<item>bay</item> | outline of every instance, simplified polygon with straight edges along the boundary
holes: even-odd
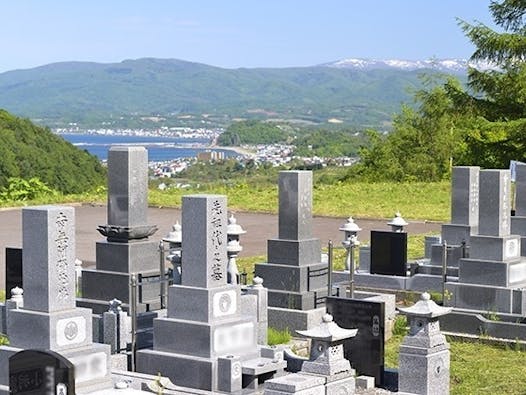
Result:
[[[199,152],[211,150],[207,147],[210,141],[208,139],[188,138],[182,138],[154,136],[114,135],[88,134],[60,134],[65,140],[97,157],[101,160],[106,160],[109,148],[113,145],[129,145],[144,146],[148,151],[148,155],[149,161],[168,161],[183,158],[189,158],[196,157]],[[234,151],[221,149],[212,149],[214,151],[224,152],[225,157],[230,157],[238,155]]]

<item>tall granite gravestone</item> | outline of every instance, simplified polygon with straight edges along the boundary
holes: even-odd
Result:
[[[269,289],[268,296],[269,308],[268,312],[269,326],[281,329],[287,328],[305,330],[319,323],[324,313],[324,300],[327,294],[328,269],[327,264],[321,262],[321,243],[319,239],[312,236],[312,171],[282,171],[279,175],[279,233],[278,238],[268,240],[267,249],[268,263],[255,264],[255,275],[264,279],[265,286]]]
[[[137,372],[159,374],[168,377],[175,383],[182,386],[214,391],[236,392],[243,388],[257,385],[256,376],[282,370],[286,363],[281,359],[261,358],[256,342],[257,336],[255,317],[240,315],[240,285],[227,283],[227,220],[226,197],[217,195],[183,196],[182,208],[183,246],[182,263],[182,284],[169,286],[167,317],[154,319],[154,339],[153,350],[141,350],[137,352]]]
[[[92,342],[92,310],[75,307],[75,246],[74,209],[70,207],[48,206],[24,208],[22,212],[23,236],[23,281],[25,289],[23,307],[12,309],[7,313],[7,333],[10,342],[9,346],[0,347],[0,386],[9,384],[8,360],[13,354],[26,349],[41,349],[54,351],[66,358],[75,366],[75,393],[81,394],[112,387],[109,368],[110,351],[108,346]]]
[[[521,236],[510,234],[511,225],[510,208],[510,170],[482,170],[480,174],[480,190],[478,235],[471,235],[469,258],[460,259],[458,283],[450,282],[446,283],[446,287],[452,297],[448,304],[457,308],[471,309],[486,312],[490,311],[495,312],[514,314],[523,314],[523,291],[520,289],[526,286],[526,261],[521,256]]]
[[[459,259],[468,256],[468,250],[471,242],[471,236],[478,234],[479,220],[479,200],[480,168],[475,166],[455,166],[452,170],[451,205],[451,222],[447,224],[442,225],[441,232],[441,238],[448,244],[447,261],[448,267],[458,267]],[[443,247],[440,243],[431,246],[431,265],[442,265],[443,253]]]
[[[138,311],[152,310],[160,308],[159,283],[148,285],[146,279],[159,279],[159,252],[157,243],[147,239],[157,230],[156,226],[148,225],[147,216],[148,169],[147,164],[147,150],[142,147],[111,147],[108,156],[108,225],[99,226],[98,230],[107,239],[96,243],[96,269],[84,269],[82,275],[82,297],[78,302],[79,306],[92,308],[94,313],[101,314],[107,310],[108,302],[116,298],[122,301],[126,310],[130,301],[130,274],[135,273],[145,281],[139,292],[140,297]]]
[[[515,190],[515,216],[511,216],[511,233],[516,234],[521,236],[521,256],[526,256],[526,164],[517,164],[516,167]]]

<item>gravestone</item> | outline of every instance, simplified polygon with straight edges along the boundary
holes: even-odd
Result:
[[[334,322],[343,328],[351,329],[354,328],[358,329],[356,336],[345,341],[344,344],[344,352],[345,358],[349,360],[354,369],[361,375],[367,375],[375,378],[375,383],[378,387],[383,384],[384,359],[385,306],[383,302],[379,302],[335,297],[327,297],[327,312],[333,316]]]
[[[516,234],[521,236],[521,256],[526,256],[526,164],[517,164],[516,167],[515,190],[515,215],[511,219],[511,233]]]
[[[137,352],[137,372],[168,376],[177,385],[212,391],[234,392],[257,385],[257,377],[261,375],[271,375],[277,371],[282,371],[286,364],[282,359],[272,362],[272,358],[262,358],[257,344],[257,328],[254,316],[241,316],[241,290],[239,284],[227,284],[227,220],[226,197],[218,195],[193,195],[182,197],[182,226],[184,230],[182,237],[182,283],[168,287],[167,317],[154,319],[154,339],[153,350],[141,350]]]
[[[255,264],[255,275],[264,279],[265,285],[268,289],[269,317],[269,326],[280,329],[306,329],[319,323],[323,314],[324,300],[327,294],[328,269],[327,264],[321,262],[321,243],[319,239],[312,236],[312,171],[281,171],[279,175],[279,227],[278,238],[268,240],[267,247],[268,263]]]
[[[6,270],[5,279],[5,291],[7,296],[10,292],[10,290],[16,287],[23,288],[22,273],[22,248],[16,248],[6,247],[5,252],[5,266]]]
[[[108,224],[99,226],[98,230],[107,240],[96,242],[96,269],[83,269],[82,276],[82,297],[78,301],[79,306],[91,308],[96,315],[105,312],[109,301],[116,298],[122,301],[124,310],[128,310],[131,296],[130,281],[131,273],[136,273],[143,280],[139,288],[140,302],[137,307],[139,312],[154,310],[160,308],[159,263],[159,251],[157,243],[148,239],[157,230],[156,226],[147,225],[148,161],[146,148],[135,147],[111,147],[108,156]]]
[[[78,394],[98,389],[111,388],[111,381],[109,367],[109,346],[92,342],[92,311],[84,308],[77,308],[75,304],[75,238],[74,211],[73,207],[50,206],[24,207],[22,211],[23,243],[23,272],[24,294],[23,307],[9,310],[7,317],[7,335],[10,342],[9,346],[0,346],[0,385],[9,385],[8,359],[15,353],[27,349],[42,349],[54,351],[66,358],[75,366],[75,387]]]
[[[370,274],[378,274],[398,276],[407,276],[407,233],[403,232],[381,231],[371,231],[370,262]]]
[[[521,236],[510,234],[511,224],[510,208],[511,180],[509,170],[481,170],[480,175],[480,194],[478,235],[471,235],[469,258],[462,258],[459,262],[459,274],[458,283],[448,282],[447,289],[453,295],[449,305],[460,308],[515,314],[522,314],[524,308],[521,288],[526,287],[526,262],[521,256]]]
[[[479,201],[480,179],[480,168],[475,166],[456,166],[452,168],[451,185],[451,222],[441,226],[441,240],[445,241],[448,246],[448,256],[447,263],[448,267],[458,267],[460,259],[467,256],[471,238],[471,236],[478,233],[479,223]],[[437,243],[431,246],[431,265],[442,266],[443,247],[441,243]]]
[[[25,350],[12,355],[9,359],[9,386],[11,394],[44,395],[75,395],[75,384],[74,367],[72,363],[58,353],[50,351],[32,350]]]

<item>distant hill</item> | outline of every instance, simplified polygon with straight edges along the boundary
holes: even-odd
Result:
[[[399,111],[401,102],[411,102],[410,90],[419,87],[418,76],[425,68],[411,69],[395,67],[370,67],[364,68],[330,64],[310,67],[286,68],[226,69],[178,60],[146,58],[111,64],[83,62],[56,63],[31,69],[10,71],[0,74],[0,107],[48,125],[56,125],[73,122],[89,125],[97,125],[104,121],[114,125],[125,124],[132,117],[144,119],[155,114],[174,120],[187,114],[205,115],[204,119],[227,123],[233,118],[271,118],[290,119],[316,123],[341,122],[356,126],[386,126],[391,120],[392,114]]]
[[[0,110],[0,188],[6,186],[8,177],[17,177],[25,179],[36,177],[53,189],[66,193],[78,193],[91,190],[105,182],[105,170],[100,164],[97,158],[74,146],[60,137],[52,133],[49,129],[37,126],[28,120],[13,116],[4,110]]]

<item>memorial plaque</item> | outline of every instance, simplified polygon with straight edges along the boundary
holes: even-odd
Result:
[[[75,395],[75,384],[74,365],[64,357],[52,351],[29,350],[25,350],[15,354],[9,358],[9,380],[10,394],[53,395]]]
[[[375,274],[407,276],[407,233],[403,232],[379,231],[371,231],[370,273]]]
[[[15,248],[5,247],[5,263],[6,267],[5,282],[5,287],[6,297],[8,298],[10,294],[11,289],[16,287],[23,288],[22,271],[22,248]]]
[[[344,342],[344,355],[351,363],[352,368],[356,370],[359,375],[365,375],[375,377],[375,386],[383,385],[384,358],[384,337],[385,307],[384,302],[371,301],[334,297],[327,297],[326,304],[328,313],[332,315],[335,323],[344,328],[349,329],[359,329],[355,337],[348,339]]]

